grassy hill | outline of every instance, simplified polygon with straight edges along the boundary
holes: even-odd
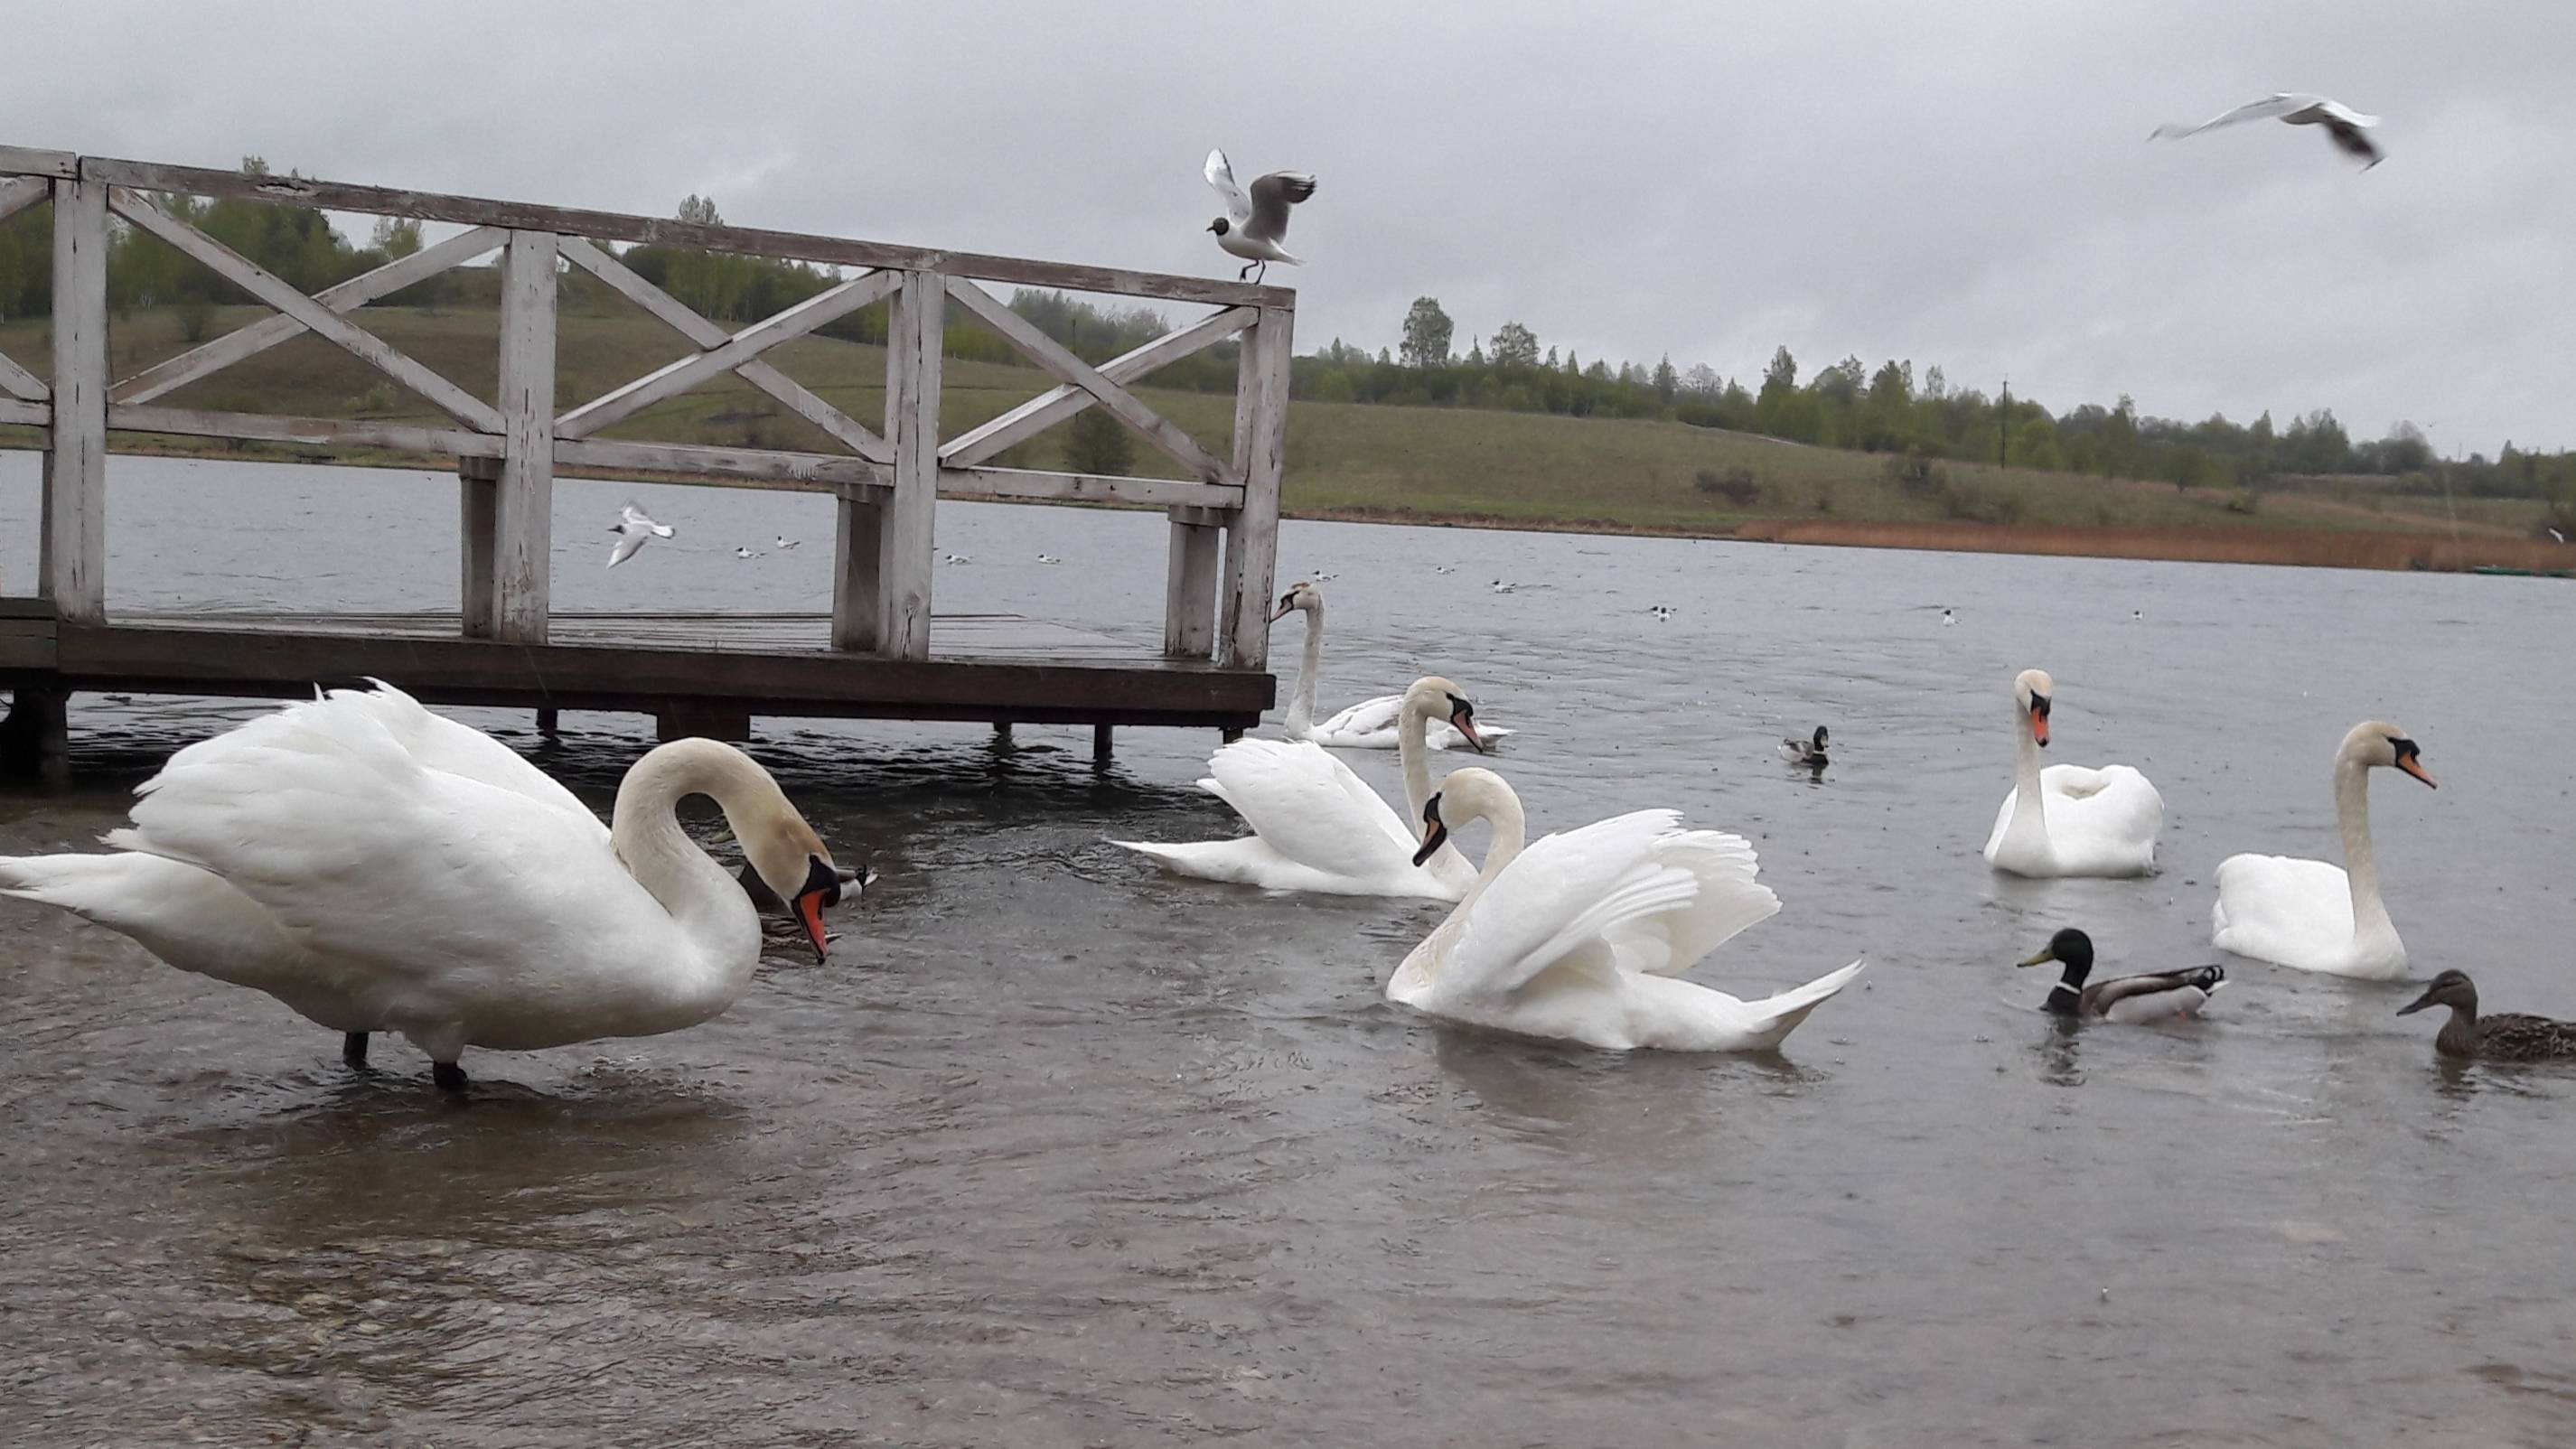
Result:
[[[2465,517],[2430,500],[2289,491],[2254,500],[2225,492],[1942,461],[1910,470],[1888,458],[1659,422],[1299,401],[1291,405],[1284,505],[1291,514],[1723,534],[1755,520],[1797,520],[1811,537],[1826,523],[2184,531],[2461,529],[2501,537],[2530,529],[2509,507]],[[179,407],[432,423],[444,417],[330,343],[305,335],[161,400]],[[730,375],[608,430],[612,437],[839,452],[822,434]],[[665,327],[639,314],[567,315],[560,330],[557,397],[568,408],[692,350]],[[392,344],[487,401],[495,391],[497,318],[490,310],[367,308],[358,320]],[[862,420],[883,416],[883,349],[809,336],[768,355],[781,370]],[[950,359],[943,374],[943,429],[952,436],[1044,390],[1052,380],[1034,369]],[[111,328],[115,370],[120,377],[187,349],[174,314],[147,310],[117,318]],[[1139,395],[1213,449],[1231,434],[1231,397],[1144,388]],[[0,349],[41,375],[50,356],[45,322],[0,323]],[[191,439],[120,439],[120,446],[254,456],[276,450]],[[1027,442],[998,461],[1007,466],[1057,466],[1061,446],[1053,433]],[[1176,477],[1179,470],[1139,441],[1137,472]],[[227,308],[210,336],[264,316],[264,309]],[[28,430],[0,428],[0,444],[30,440]]]

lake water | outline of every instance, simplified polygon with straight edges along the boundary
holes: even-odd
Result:
[[[0,901],[0,1348],[12,1443],[862,1444],[1569,1444],[2562,1445],[2576,1439],[2576,1256],[2567,1252],[2576,1070],[2440,1066],[2410,991],[2239,963],[2202,1023],[2063,1032],[2035,1008],[2048,982],[2011,966],[2068,923],[2093,933],[2109,973],[2206,961],[2212,868],[2237,849],[2336,856],[2326,762],[2352,722],[2382,716],[2411,730],[2440,791],[2379,772],[2373,817],[2390,901],[2421,975],[2467,968],[2491,1006],[2576,1017],[2568,775],[2576,589],[2546,580],[1971,556],[1290,523],[1281,578],[1331,571],[1326,707],[1443,671],[1517,736],[1496,759],[1544,831],[1651,804],[1751,837],[1785,907],[1692,974],[1749,997],[1866,955],[1870,972],[1768,1058],[1623,1057],[1450,1031],[1383,1002],[1384,979],[1441,907],[1278,896],[1163,877],[1105,840],[1231,835],[1230,812],[1191,788],[1211,735],[1129,731],[1102,775],[1080,730],[764,722],[755,748],[839,852],[884,872],[826,966],[780,958],[722,1020],[674,1036],[525,1055],[470,1053],[471,1105],[442,1101],[416,1052],[384,1040],[371,1077],[342,1069],[335,1039],[266,999],[161,967],[121,938],[41,908]],[[116,460],[111,602],[434,607],[453,599],[455,489],[437,476]],[[823,608],[831,505],[816,497],[565,482],[556,590],[562,608]],[[1161,519],[1043,508],[942,506],[939,606],[1056,615],[1150,645],[1159,635]],[[2059,682],[2053,759],[2140,766],[2168,801],[2163,874],[2145,882],[1999,880],[1977,856],[2011,772],[2010,678],[2036,664]],[[77,700],[78,794],[0,799],[0,852],[85,848],[159,756],[258,705]],[[539,750],[524,715],[483,714],[602,806],[650,734],[643,720],[571,714],[565,741]],[[32,567],[33,459],[0,454],[0,586],[23,592]],[[603,528],[629,495],[682,531],[610,575]],[[1774,742],[1825,722],[1837,746],[1821,780],[1781,764]],[[729,551],[785,532],[804,547],[747,563]],[[1400,800],[1392,754],[1351,764]]]

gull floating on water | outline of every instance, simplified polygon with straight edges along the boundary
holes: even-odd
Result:
[[[1942,611],[1942,622],[1944,626],[1954,626],[1956,621],[1951,609],[1945,607]]]
[[[942,563],[950,565],[960,565],[972,563],[972,557],[952,552],[942,554]]]
[[[2363,131],[2378,124],[2380,117],[2358,113],[2328,98],[2306,93],[2276,93],[2268,97],[2236,107],[2196,126],[2158,125],[2148,139],[2179,139],[2206,131],[2252,121],[2275,119],[2291,125],[2323,125],[2332,142],[2341,150],[2364,161],[2363,171],[2372,168],[2385,157]]]
[[[645,543],[654,538],[672,538],[676,532],[673,528],[656,522],[631,502],[621,508],[621,521],[608,530],[619,535],[607,565],[612,568],[632,557]]]
[[[791,540],[782,535],[777,535],[774,539],[774,547],[782,551],[792,549],[800,545],[801,540]]]
[[[1206,179],[1223,197],[1229,214],[1208,224],[1223,251],[1247,260],[1238,279],[1253,278],[1256,267],[1266,277],[1266,264],[1275,261],[1298,266],[1303,261],[1282,248],[1291,205],[1310,198],[1316,191],[1316,178],[1303,172],[1275,172],[1260,177],[1251,184],[1249,198],[1236,182],[1229,163],[1222,150],[1210,150],[1204,169]]]
[[[752,549],[748,545],[738,547],[733,551],[736,558],[746,560],[762,556],[760,552]]]
[[[1498,578],[1491,583],[1491,592],[1498,594],[1507,594],[1516,591],[1517,585]]]
[[[1045,553],[1041,553],[1036,556],[1036,562],[1042,565],[1058,565],[1063,561],[1060,557]]]

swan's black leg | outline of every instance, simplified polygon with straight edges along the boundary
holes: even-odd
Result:
[[[433,1082],[439,1088],[449,1092],[462,1094],[467,1089],[468,1078],[459,1064],[452,1062],[433,1062]]]
[[[367,1064],[369,1033],[361,1031],[345,1033],[342,1055],[345,1064],[352,1069],[364,1069]]]

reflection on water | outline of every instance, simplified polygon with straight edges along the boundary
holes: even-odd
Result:
[[[1202,1443],[2552,1444],[2576,1437],[2575,1269],[2560,1248],[2576,1071],[2443,1064],[2400,987],[2326,980],[2236,961],[2205,1021],[2147,1028],[2059,1023],[2018,961],[2064,924],[2094,936],[2106,975],[2206,962],[2211,871],[2232,850],[2335,854],[2325,759],[2355,718],[2402,720],[2445,788],[2379,797],[2380,865],[2420,974],[2460,964],[2500,1007],[2572,1015],[2563,734],[2576,686],[2532,640],[2570,637],[2572,593],[2558,583],[1290,525],[1282,573],[1338,572],[1321,702],[1333,708],[1438,668],[1523,732],[1496,758],[1544,831],[1651,804],[1752,837],[1786,906],[1695,974],[1751,997],[1867,954],[1871,971],[1767,1059],[1627,1058],[1439,1027],[1382,1001],[1384,977],[1441,914],[1427,903],[1286,898],[1155,876],[1107,840],[1227,834],[1229,813],[1194,788],[1210,735],[1126,730],[1105,773],[1078,729],[764,722],[756,749],[840,853],[884,872],[824,965],[781,957],[723,1020],[669,1037],[474,1061],[475,1100],[443,1102],[399,1042],[363,1077],[339,1068],[335,1041],[271,1003],[173,972],[70,917],[0,902],[1,1341],[13,1443],[906,1444]],[[119,459],[110,597],[397,608],[445,603],[455,560],[410,548],[453,527],[453,481],[303,469],[284,476]],[[684,533],[611,575],[567,552],[556,585],[566,608],[818,608],[829,587],[821,549],[738,565],[732,542],[830,535],[827,499],[565,482],[556,536],[583,540],[630,493]],[[2056,754],[2141,767],[2168,800],[2164,874],[2141,882],[2001,880],[1976,855],[2010,778],[2009,678],[2035,664],[2059,679]],[[1160,636],[1159,517],[950,506],[941,546],[1002,562],[940,570],[940,607],[1057,614],[1152,646]],[[0,851],[84,849],[167,750],[265,705],[82,699],[78,795],[0,802]],[[509,712],[472,712],[603,807],[650,732],[645,720],[569,713],[554,743]],[[32,465],[0,455],[0,584],[31,569]],[[1777,741],[1825,723],[1837,748],[1822,777],[1782,764]],[[1395,797],[1393,758],[1350,762]],[[1458,573],[1401,566],[1430,544]],[[2421,618],[2464,621],[2422,648]]]

